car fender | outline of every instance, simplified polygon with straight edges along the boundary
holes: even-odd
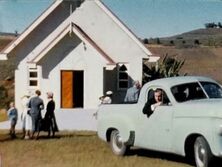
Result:
[[[124,143],[131,144],[132,144],[132,140],[134,143],[135,133],[135,129],[131,120],[126,118],[122,119],[117,117],[114,118],[114,117],[111,119],[104,119],[103,117],[103,125],[99,125],[100,129],[98,129],[98,134],[99,134],[104,137],[101,137],[107,141],[109,141],[112,130],[114,130],[114,129],[118,130],[122,139]],[[103,134],[100,133],[102,132]],[[116,121],[113,121],[114,120]]]

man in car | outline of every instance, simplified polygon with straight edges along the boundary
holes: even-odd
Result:
[[[156,89],[154,92],[154,98],[150,100],[148,99],[143,109],[143,113],[147,115],[148,118],[153,113],[157,107],[163,104],[163,91],[160,89]]]

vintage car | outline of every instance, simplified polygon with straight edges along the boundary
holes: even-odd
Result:
[[[215,81],[209,78],[196,76],[183,76],[181,77],[174,77],[155,80],[144,85],[141,90],[138,102],[131,104],[109,104],[100,106],[97,113],[98,125],[98,136],[103,140],[110,142],[112,150],[116,155],[124,155],[128,149],[132,146],[176,154],[192,158],[198,167],[206,167],[210,165],[214,157],[222,157],[222,90],[220,85]],[[160,88],[163,92],[163,105],[156,107],[155,111],[149,116],[143,113],[143,109],[146,102],[152,100],[154,95],[153,91]]]

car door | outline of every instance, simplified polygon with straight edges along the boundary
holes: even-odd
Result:
[[[165,97],[162,99],[166,99],[167,102],[162,105],[157,107],[152,114],[148,117],[144,114],[142,114],[142,117],[140,125],[138,129],[138,133],[137,133],[142,140],[138,142],[141,146],[149,149],[165,151],[169,151],[171,150],[172,140],[172,134],[173,114],[173,107],[168,98],[164,90],[163,89],[163,93]],[[149,94],[154,90],[149,90],[148,96],[147,100],[151,100],[149,96],[153,96]]]

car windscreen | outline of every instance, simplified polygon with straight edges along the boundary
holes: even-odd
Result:
[[[191,83],[187,83],[174,86],[171,89],[171,91],[174,97],[177,102],[184,102],[190,100],[194,100],[207,98],[207,97],[201,87],[199,83],[197,82],[193,82]]]
[[[207,94],[209,98],[222,98],[222,89],[218,84],[210,82],[200,82],[202,86]]]

